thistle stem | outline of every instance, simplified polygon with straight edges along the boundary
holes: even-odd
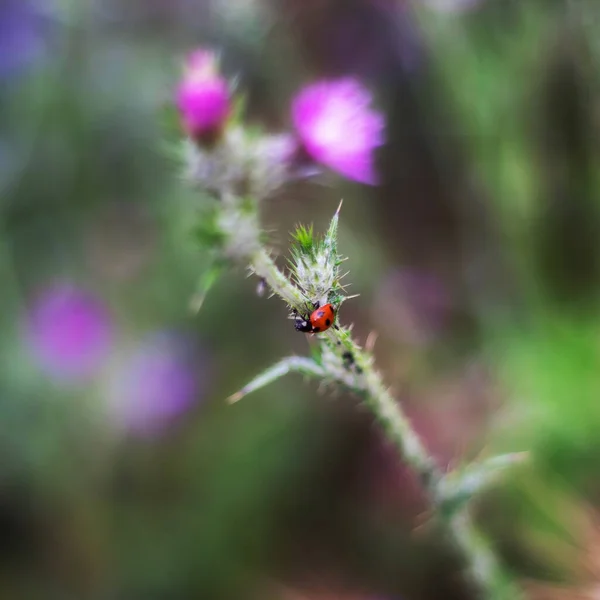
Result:
[[[357,364],[361,367],[363,374],[365,401],[380,422],[389,439],[394,443],[403,459],[417,474],[427,490],[432,496],[432,501],[437,495],[437,490],[442,474],[426,451],[417,435],[411,427],[398,405],[384,386],[379,375],[372,367],[370,361],[356,343],[352,341],[347,330],[343,329],[338,330],[330,329],[328,334],[351,351]],[[302,294],[281,272],[265,250],[261,249],[250,257],[250,266],[257,276],[261,277],[273,291],[291,306],[299,310],[303,304]]]
[[[363,351],[352,339],[348,330],[331,328],[326,332],[330,339],[351,352],[362,372],[360,390],[365,402],[381,425],[386,435],[394,445],[400,457],[412,470],[421,482],[427,494],[429,502],[434,510],[440,509],[444,500],[443,474],[427,451],[398,404],[390,394],[377,371],[373,367],[373,362],[369,354]],[[464,567],[464,574],[470,586],[474,598],[481,600],[517,600],[520,594],[513,586],[501,581],[495,555],[482,538],[478,536],[467,512],[463,510],[446,519],[439,519],[440,533]],[[302,294],[277,267],[266,250],[262,248],[249,257],[250,269],[265,281],[267,285],[291,307],[301,311],[304,301]],[[289,373],[295,366],[287,363],[276,365],[277,374],[282,368]],[[250,392],[246,389],[242,395]]]
[[[286,277],[277,267],[267,251],[262,247],[249,257],[249,265],[251,269],[256,275],[264,280],[274,293],[280,297],[291,307],[300,312],[304,303],[304,299],[302,294]]]

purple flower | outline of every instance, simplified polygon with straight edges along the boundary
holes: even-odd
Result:
[[[192,138],[199,139],[209,138],[219,133],[231,111],[229,88],[227,82],[218,72],[214,53],[207,50],[200,49],[193,52],[188,56],[184,75],[177,89],[176,96],[176,102],[184,129]]]
[[[170,334],[159,334],[139,346],[120,365],[113,378],[110,393],[110,411],[113,419],[122,427],[131,432],[143,435],[157,433],[177,416],[188,409],[201,393],[203,382],[201,364],[196,353],[190,345]]]
[[[292,105],[292,118],[304,148],[312,159],[327,166],[350,179],[373,185],[379,181],[374,164],[374,149],[384,143],[384,117],[370,108],[372,100],[371,94],[354,79],[346,78],[338,80],[317,82],[304,88],[295,98]]]
[[[424,4],[435,10],[438,10],[442,12],[458,12],[467,10],[473,8],[482,2],[482,0],[422,0]]]
[[[378,291],[374,304],[374,309],[384,320],[388,326],[387,331],[415,344],[422,344],[433,340],[444,331],[452,315],[453,301],[451,294],[442,281],[432,274],[424,271],[407,269],[392,271],[386,275]]]
[[[42,3],[30,0],[0,0],[0,77],[4,78],[18,73],[43,54],[46,42],[48,31],[47,15],[41,10]]]
[[[57,379],[66,380],[75,380],[88,377],[98,369],[107,357],[111,346],[112,330],[111,318],[106,308],[100,300],[88,292],[67,284],[56,284],[43,292],[37,299],[26,318],[27,333],[26,338],[31,354],[38,365],[47,373]]]

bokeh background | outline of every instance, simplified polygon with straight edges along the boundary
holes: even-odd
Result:
[[[426,444],[445,470],[502,451],[530,451],[530,461],[508,474],[474,504],[473,511],[508,572],[532,598],[594,598],[600,584],[600,435],[600,197],[598,132],[600,124],[600,8],[594,0],[50,0],[0,0],[0,596],[15,599],[265,599],[282,600],[469,599],[457,569],[436,538],[419,491],[365,410],[351,396],[323,393],[292,375],[230,407],[224,400],[279,357],[308,352],[306,336],[296,334],[280,301],[261,297],[243,269],[224,273],[196,315],[188,307],[209,260],[192,241],[187,208],[193,196],[166,150],[165,120],[185,53],[200,44],[220,50],[223,68],[248,93],[248,118],[271,132],[289,128],[289,99],[302,84],[318,77],[354,74],[372,88],[388,122],[388,142],[377,157],[383,183],[375,189],[330,177],[286,187],[264,209],[271,246],[284,256],[294,224],[311,222],[323,229],[343,196],[340,248],[347,257],[354,298],[340,314],[363,343],[374,330],[377,364]]]

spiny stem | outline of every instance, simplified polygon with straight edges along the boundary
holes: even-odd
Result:
[[[332,328],[325,333],[335,344],[339,344],[353,354],[356,365],[361,369],[362,393],[365,402],[380,423],[386,435],[395,446],[400,456],[419,478],[434,509],[440,509],[444,498],[442,492],[443,475],[415,432],[397,403],[387,390],[380,376],[374,368],[372,359],[351,337],[349,330],[342,328],[337,330]],[[477,600],[518,600],[519,592],[505,583],[501,590],[499,571],[494,553],[476,533],[468,513],[464,510],[449,519],[439,520],[442,535],[464,565],[464,573]],[[265,281],[270,288],[290,306],[300,311],[304,301],[302,294],[277,267],[265,249],[261,248],[249,257],[250,266],[254,273]],[[290,371],[321,370],[327,375],[326,371],[309,359],[292,358],[298,363],[292,363],[292,359],[285,359],[267,373],[269,381]],[[253,390],[257,383],[255,379],[252,389],[245,388],[233,397],[234,401]],[[260,388],[265,382],[259,381]]]
[[[391,396],[383,384],[381,379],[376,371],[369,369],[364,373],[366,390],[365,399],[366,403],[377,417],[388,438],[394,444],[402,458],[413,470],[418,476],[433,504],[437,503],[437,495],[438,485],[442,477],[442,473],[427,452],[418,436],[413,429],[395,400]]]
[[[274,293],[281,297],[289,306],[301,312],[305,300],[300,290],[293,285],[277,267],[267,251],[261,247],[249,257],[249,265],[252,271],[259,277],[264,280]]]
[[[458,556],[462,556],[465,566],[465,575],[476,597],[482,600],[518,600],[523,597],[521,591],[505,576],[501,573],[494,553],[487,542],[477,531],[468,513],[463,511],[444,521],[444,529],[443,533]]]

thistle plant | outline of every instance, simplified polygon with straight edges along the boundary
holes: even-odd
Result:
[[[344,302],[353,297],[346,294],[344,259],[337,246],[341,202],[323,236],[314,232],[313,227],[297,226],[286,271],[277,268],[259,221],[260,204],[282,186],[307,172],[306,167],[326,166],[345,177],[369,185],[378,182],[372,151],[384,142],[384,117],[371,108],[372,96],[357,80],[349,79],[313,83],[300,91],[292,104],[292,120],[297,132],[271,135],[245,125],[241,101],[219,73],[216,57],[208,51],[196,51],[190,56],[177,96],[181,125],[186,135],[180,146],[186,180],[202,192],[193,228],[197,241],[212,257],[212,266],[201,281],[196,307],[218,278],[220,272],[232,265],[241,265],[258,278],[259,286],[285,302],[291,319],[304,324],[315,309],[330,304],[335,312],[333,322],[322,332],[308,334],[316,339],[311,356],[288,356],[265,370],[228,399],[231,404],[288,374],[298,373],[333,388],[347,389],[361,399],[406,464],[418,478],[427,497],[440,540],[450,548],[463,565],[466,578],[476,599],[519,598],[519,594],[501,573],[494,553],[474,528],[469,513],[469,502],[504,470],[519,461],[523,455],[502,455],[448,474],[442,472],[419,438],[376,369],[370,350],[361,347],[341,318]]]

